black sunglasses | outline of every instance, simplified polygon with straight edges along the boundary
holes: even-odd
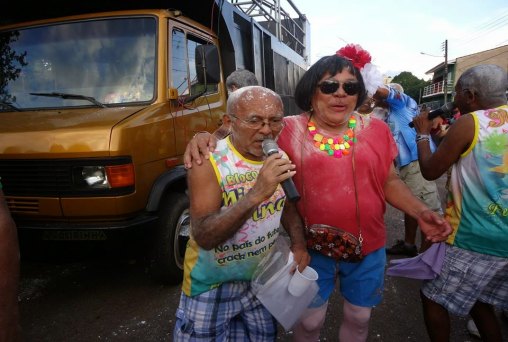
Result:
[[[356,95],[360,92],[360,86],[359,82],[352,81],[348,81],[343,83],[335,81],[327,80],[322,82],[317,85],[320,90],[323,94],[331,94],[336,92],[342,84],[342,88],[346,94],[351,96]]]

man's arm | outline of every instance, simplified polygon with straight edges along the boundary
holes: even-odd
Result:
[[[301,218],[295,203],[286,200],[282,216],[282,223],[291,240],[291,249],[294,255],[294,258],[301,272],[310,262],[310,256],[307,249],[304,233],[304,226]]]
[[[3,191],[0,189],[0,341],[17,341],[21,338],[20,333],[18,299],[19,269],[19,250],[16,227],[11,217],[4,199]]]
[[[257,207],[274,193],[279,183],[295,174],[293,165],[279,153],[275,153],[266,159],[259,173],[254,186],[241,198],[233,205],[221,210],[222,192],[218,183],[211,163],[204,163],[200,166],[193,160],[193,167],[188,170],[188,177],[190,201],[191,226],[193,238],[202,248],[209,250],[221,244],[234,235],[252,214]]]
[[[441,217],[429,209],[425,204],[412,194],[410,190],[404,182],[398,176],[393,165],[391,165],[389,175],[384,187],[385,199],[389,204],[416,219],[421,229],[425,234],[429,241],[436,242],[445,240],[452,231],[451,226]]]
[[[397,92],[395,96],[392,94],[390,97],[390,89],[385,86],[380,86],[377,90],[373,97],[374,99],[379,100],[384,100],[388,105],[391,109],[398,109],[406,107],[410,107],[411,110],[414,110],[417,105],[415,101],[410,97],[406,94]],[[394,92],[394,90],[391,91]]]
[[[475,128],[474,127],[474,118],[470,115],[463,115],[452,125],[434,153],[431,152],[429,142],[425,139],[417,143],[420,168],[423,176],[429,180],[434,180],[438,178],[443,174],[460,158],[461,154],[467,150],[473,140]],[[418,134],[430,134],[432,126],[432,121],[428,119],[428,110],[417,116],[413,121],[416,130]]]

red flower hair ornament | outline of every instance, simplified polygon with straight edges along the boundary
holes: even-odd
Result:
[[[373,96],[376,92],[379,87],[383,86],[383,78],[381,74],[378,70],[376,66],[371,63],[372,58],[369,52],[363,49],[360,45],[356,44],[348,44],[337,51],[336,55],[347,59],[351,61],[354,66],[359,70],[362,75],[364,82],[365,86],[369,96]]]
[[[368,63],[370,63],[372,59],[370,53],[362,48],[359,44],[349,44],[339,49],[336,53],[337,55],[345,58],[351,60],[354,66],[360,70]]]

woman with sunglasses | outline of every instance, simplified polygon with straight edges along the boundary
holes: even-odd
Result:
[[[311,265],[318,273],[319,293],[293,330],[293,341],[318,341],[321,328],[324,323],[329,299],[339,277],[340,291],[344,299],[343,314],[344,318],[339,330],[339,341],[366,341],[368,334],[368,327],[372,307],[381,303],[384,281],[386,230],[384,222],[385,201],[416,218],[430,241],[442,241],[451,233],[450,226],[415,197],[397,175],[393,165],[397,149],[389,128],[383,121],[374,118],[366,120],[354,113],[367,96],[367,88],[372,95],[380,84],[372,82],[372,73],[367,73],[369,81],[366,87],[361,71],[368,67],[370,54],[356,45],[343,48],[333,55],[322,58],[309,68],[298,83],[295,92],[296,103],[305,113],[284,118],[285,126],[278,138],[277,143],[288,155],[296,166],[297,172],[293,179],[302,199],[296,204],[305,228],[314,225],[326,225],[339,228],[360,238],[363,260],[355,263],[338,261],[311,248]],[[198,148],[204,152],[215,145],[214,139],[200,133],[189,146],[184,159],[187,166],[192,156],[198,163]]]
[[[293,179],[302,197],[297,206],[306,227],[318,224],[324,224],[342,229],[362,239],[363,260],[355,263],[338,261],[311,249],[311,266],[318,271],[320,290],[311,307],[298,325],[294,329],[294,341],[318,341],[320,330],[324,323],[328,300],[339,277],[340,291],[344,299],[343,312],[344,318],[339,330],[339,340],[344,341],[363,341],[367,339],[371,309],[381,302],[384,282],[386,230],[384,222],[385,201],[418,219],[426,228],[429,237],[435,240],[444,238],[450,231],[444,220],[432,212],[414,196],[397,175],[393,163],[398,151],[389,128],[382,120],[366,118],[356,114],[354,110],[364,103],[368,92],[372,94],[380,83],[374,84],[372,77],[366,77],[367,86],[363,76],[373,74],[365,72],[370,67],[370,55],[358,46],[345,46],[334,55],[321,58],[303,75],[295,90],[296,103],[305,113],[284,119],[286,125],[278,140],[278,144],[289,155],[298,170]]]

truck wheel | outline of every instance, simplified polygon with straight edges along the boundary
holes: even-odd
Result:
[[[177,284],[181,282],[183,277],[183,263],[186,245],[189,239],[190,233],[189,199],[187,195],[183,193],[170,193],[166,195],[159,208],[159,217],[154,238],[153,250],[154,254],[151,267],[152,275],[166,284]]]

